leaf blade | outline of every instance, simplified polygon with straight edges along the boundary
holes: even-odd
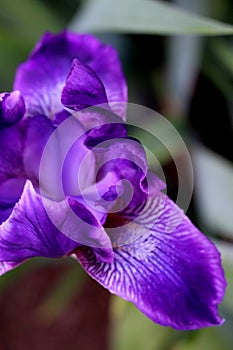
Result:
[[[233,26],[195,14],[187,11],[176,5],[172,4],[164,3],[160,1],[140,0],[118,0],[117,2],[112,0],[92,0],[87,2],[81,11],[76,15],[71,23],[70,28],[76,31],[82,32],[87,31],[105,31],[129,33],[133,33],[173,35],[177,34],[214,35],[233,34]]]

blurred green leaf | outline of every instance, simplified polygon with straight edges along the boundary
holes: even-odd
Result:
[[[1,51],[0,60],[0,70],[1,90],[11,90],[13,82],[15,70],[19,63],[25,60],[28,54],[45,31],[52,31],[57,32],[63,28],[63,22],[61,18],[54,14],[48,6],[37,0],[19,0],[21,1],[13,0],[1,0],[0,23],[0,47]]]
[[[231,264],[228,260],[227,262],[225,256],[224,258],[223,245],[219,245],[221,246],[217,248],[220,248],[221,254],[223,259],[224,265],[225,276],[227,281],[227,287],[226,294],[224,298],[223,305],[223,309],[224,307],[229,311],[230,311],[233,316],[233,297],[232,299],[233,293],[233,261],[231,261]],[[228,249],[232,248],[231,249],[231,257],[233,254],[233,248],[231,245]],[[232,257],[231,260],[233,260]]]
[[[10,1],[6,0],[1,0],[0,23],[1,23],[0,32],[0,38],[5,37],[7,31],[8,36],[16,37],[22,40],[22,44],[29,42],[34,44],[35,39],[40,37],[45,30],[49,30],[56,31],[60,29],[62,24],[60,20],[54,15],[48,6],[39,1],[33,0],[19,0],[21,1],[13,0]]]
[[[112,350],[151,350],[162,349],[162,345],[166,339],[176,333],[174,330],[157,325],[143,315],[134,305],[123,300],[117,297],[113,296],[111,300],[112,300],[111,314],[112,318],[111,347],[109,348]]]
[[[231,163],[222,157],[201,145],[196,144],[191,149],[192,153],[191,153],[194,166],[196,183],[195,183],[197,207],[198,212],[202,221],[212,232],[216,232],[227,235],[232,238],[233,236],[233,220],[232,209],[233,187],[233,168]]]
[[[224,334],[219,333],[221,332],[216,332],[214,328],[210,328],[208,329],[204,329],[200,331],[199,332],[198,337],[192,340],[183,338],[178,344],[171,348],[174,350],[206,350],[231,350],[231,346],[229,346],[224,336]]]
[[[169,37],[166,41],[166,55],[165,78],[165,89],[163,98],[164,102],[164,114],[169,116],[169,120],[183,119],[187,115],[196,82],[196,78],[199,72],[203,53],[203,48],[204,38],[200,36],[175,35]],[[209,0],[197,0],[193,1],[181,0],[173,0],[174,3],[188,10],[201,15],[208,15],[209,7]]]
[[[110,350],[115,350],[195,350],[232,350],[230,338],[226,337],[226,330],[222,327],[214,327],[193,331],[179,331],[166,327],[159,326],[144,316],[134,305],[123,300],[115,296],[112,297],[111,317],[112,321]]]
[[[212,53],[213,51],[214,56],[219,60],[220,64],[221,64],[228,70],[231,75],[233,75],[233,49],[232,42],[229,42],[222,39],[215,39],[215,40],[211,42],[210,49]]]
[[[206,76],[215,84],[226,98],[230,101],[232,101],[233,91],[232,76],[233,78],[233,53],[232,42],[221,38],[214,38],[208,42],[206,54],[204,57],[203,66],[203,71]]]
[[[231,101],[232,101],[233,92],[233,88],[232,81],[231,82],[232,75],[227,74],[223,71],[222,67],[217,64],[210,59],[206,59],[203,65],[203,71],[206,76],[216,85],[225,97]]]
[[[89,0],[73,20],[70,27],[76,31],[111,31],[127,33],[164,34],[189,34],[208,35],[233,34],[233,26],[226,24],[200,16],[187,11],[178,6],[160,1],[140,0]]]

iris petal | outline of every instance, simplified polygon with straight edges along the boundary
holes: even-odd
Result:
[[[117,175],[112,177],[111,191],[112,193],[113,187],[118,188],[117,192],[122,194],[116,202],[114,207],[115,212],[130,212],[139,205],[144,204],[148,194],[147,185],[143,183],[147,179],[146,176],[148,167],[146,161],[146,157],[145,152],[141,144],[137,140],[126,138],[115,138],[103,142],[98,145],[92,150],[95,155],[97,172],[97,180],[100,181],[105,178],[108,173],[112,173]]]
[[[37,256],[50,257],[60,257],[67,254],[78,245],[77,243],[64,236],[51,222],[45,210],[40,196],[35,192],[31,183],[27,180],[23,193],[19,202],[15,206],[10,216],[0,227],[0,261],[6,263],[17,264],[31,257]]]
[[[64,256],[69,254],[79,246],[88,242],[93,248],[100,261],[112,261],[113,254],[110,239],[104,231],[98,224],[94,217],[82,204],[72,198],[66,202],[54,202],[42,197],[36,193],[30,181],[27,181],[22,195],[20,200],[15,206],[10,216],[0,227],[0,260],[4,272],[29,258],[38,256],[56,258]],[[83,233],[85,222],[81,220],[82,225],[77,226],[76,215],[79,213],[90,221],[88,227],[93,229]],[[71,211],[69,211],[67,203],[71,206]],[[74,216],[70,215],[74,212]]]
[[[14,88],[21,91],[25,99],[26,105],[26,114],[32,116],[40,114],[45,115],[52,118],[55,114],[62,111],[63,107],[60,101],[61,92],[65,85],[66,78],[70,70],[73,59],[76,58],[91,68],[103,83],[106,93],[109,102],[114,102],[113,110],[123,118],[125,115],[125,106],[116,102],[126,102],[127,98],[127,87],[116,51],[111,47],[103,44],[92,35],[79,35],[65,31],[57,35],[53,35],[49,33],[45,34],[32,53],[28,61],[20,65],[17,71]]]
[[[18,125],[14,125],[0,130],[0,212],[0,221],[4,221],[8,216],[10,214],[11,210],[15,203],[19,199],[22,192],[25,181],[25,174],[23,166],[23,162],[22,158],[23,152],[23,137],[24,131],[22,127]]]
[[[97,105],[102,104],[107,102],[107,98],[105,90],[103,85],[101,81],[93,70],[87,65],[76,59],[74,59],[72,63],[71,69],[67,78],[65,87],[62,92],[61,100],[64,105],[69,108],[73,109],[77,111],[88,107]]]
[[[0,183],[1,180],[20,176],[24,173],[22,160],[23,146],[23,135],[24,131],[18,124],[13,126],[0,130]]]
[[[42,116],[36,116],[32,118],[28,118],[25,122],[24,150],[23,155],[23,161],[24,167],[27,177],[31,180],[34,185],[39,185],[39,171],[41,159],[45,147],[47,142],[48,142],[49,138],[54,130],[52,123],[47,117],[40,115]],[[51,163],[51,173],[52,171],[52,161]]]
[[[25,105],[24,100],[19,91],[15,91],[11,93],[1,93],[0,96],[0,129],[6,127],[16,124],[17,122],[21,120],[25,112]]]
[[[109,231],[113,243],[115,256],[113,263],[105,264],[98,262],[89,248],[79,249],[77,255],[79,261],[87,272],[100,283],[112,292],[134,303],[144,313],[155,322],[167,326],[171,326],[175,328],[188,330],[215,325],[220,325],[223,321],[218,315],[217,306],[223,298],[225,287],[225,282],[218,252],[212,243],[197,229],[174,203],[161,193],[154,198],[149,199],[142,213],[132,221],[128,221],[126,217],[120,219],[127,224]]]

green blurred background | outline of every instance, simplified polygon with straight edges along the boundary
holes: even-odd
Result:
[[[95,0],[89,1],[67,0],[1,0],[0,23],[0,91],[11,91],[15,72],[19,63],[27,59],[28,54],[45,31],[57,32],[67,28],[77,31],[89,31],[94,33],[102,40],[115,46],[119,52],[129,89],[129,101],[149,107],[161,113],[172,122],[186,142],[193,160],[195,179],[195,190],[188,214],[198,227],[216,242],[221,252],[228,283],[226,297],[219,311],[226,320],[222,327],[188,332],[180,332],[156,325],[139,312],[134,306],[110,294],[85,275],[76,262],[71,258],[61,261],[52,261],[44,259],[35,259],[2,277],[0,283],[0,350],[54,349],[119,350],[231,350],[233,342],[233,172],[232,164],[233,88],[233,64],[232,27],[197,17],[203,15],[232,25],[233,19],[232,0],[174,0],[172,5],[189,10],[189,15],[170,6],[172,1],[132,0]],[[169,155],[152,142],[150,149],[162,165],[166,177],[169,196],[176,198],[178,184],[175,166]],[[143,142],[148,144],[147,135],[141,135]],[[182,157],[178,150],[177,157]]]

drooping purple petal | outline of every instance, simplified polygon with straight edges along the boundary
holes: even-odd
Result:
[[[103,257],[102,261],[112,261],[112,256],[111,243],[106,233],[102,230],[95,229],[95,223],[90,223],[93,230],[84,236],[81,227],[75,225],[76,221],[76,216],[71,217],[72,209],[76,210],[76,214],[80,208],[73,203],[70,213],[66,202],[59,203],[51,201],[42,197],[36,193],[29,180],[26,184],[21,198],[14,208],[10,216],[0,227],[0,261],[3,265],[6,271],[10,268],[20,263],[29,258],[37,256],[56,258],[64,256],[69,254],[85,241],[91,240],[93,249],[97,248],[97,256],[101,253]]]
[[[69,225],[68,236],[78,242],[83,246],[91,246],[97,259],[101,261],[109,263],[113,261],[114,256],[111,241],[109,237],[102,226],[102,223],[105,222],[106,216],[106,211],[102,210],[98,210],[93,204],[91,206],[86,203],[81,197],[77,198],[68,197],[67,201],[70,207],[74,211],[75,217],[69,212]],[[70,220],[73,220],[72,226]]]
[[[119,102],[126,102],[127,98],[127,87],[116,51],[111,47],[103,44],[92,35],[79,35],[65,31],[57,35],[53,35],[49,33],[45,34],[32,53],[29,59],[18,68],[15,81],[14,88],[21,91],[25,98],[27,115],[34,115],[41,114],[50,117],[62,111],[63,107],[60,101],[61,92],[65,85],[66,78],[70,70],[73,59],[76,58],[83,63],[91,67],[103,84],[106,92],[107,98],[109,102],[114,102],[113,110],[123,118],[125,115],[125,106],[116,103]]]
[[[25,105],[24,100],[19,91],[15,91],[11,93],[1,93],[0,96],[0,129],[13,125],[20,121],[25,113]]]
[[[144,313],[154,321],[160,324],[180,329],[190,330],[215,325],[220,325],[223,321],[218,314],[217,306],[222,300],[226,285],[218,251],[210,241],[194,227],[192,223],[182,213],[169,198],[162,194],[148,200],[142,213],[130,222],[127,217],[115,218],[114,220],[108,219],[112,227],[125,223],[125,225],[107,230],[113,242],[115,258],[112,264],[104,264],[99,262],[88,248],[79,249],[77,253],[78,259],[86,271],[101,284],[112,292],[134,303]]]
[[[62,92],[61,101],[65,106],[76,111],[92,106],[107,103],[107,98],[105,90],[103,84],[94,71],[87,65],[76,59],[74,59],[72,63],[71,69],[67,78],[65,86]]]
[[[19,263],[28,258],[36,256],[53,257],[60,257],[67,254],[78,245],[77,244],[60,233],[56,227],[52,224],[47,215],[40,197],[34,190],[30,182],[27,182],[20,200],[15,206],[11,215],[0,227],[0,261],[3,262]]]

